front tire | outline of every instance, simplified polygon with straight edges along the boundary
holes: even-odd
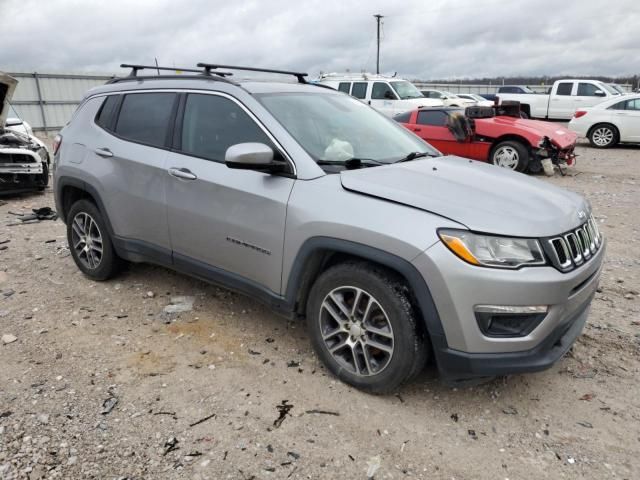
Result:
[[[491,152],[489,161],[494,165],[509,169],[514,171],[523,172],[527,169],[529,162],[529,153],[527,147],[520,142],[510,140],[501,142],[494,146]]]
[[[619,140],[619,137],[617,129],[611,125],[605,124],[600,124],[593,127],[588,134],[588,138],[591,145],[596,148],[608,148],[617,144]]]
[[[415,377],[425,366],[427,355],[427,342],[418,325],[418,317],[410,299],[408,289],[395,275],[381,268],[364,263],[350,262],[334,266],[322,273],[312,287],[307,305],[307,319],[308,329],[314,349],[327,368],[342,381],[370,393],[384,393],[396,390],[399,386]]]
[[[94,280],[103,281],[113,277],[120,269],[122,262],[116,253],[110,236],[106,227],[106,223],[97,207],[91,202],[82,198],[72,205],[69,211],[67,219],[67,237],[71,254],[77,266],[85,275]]]

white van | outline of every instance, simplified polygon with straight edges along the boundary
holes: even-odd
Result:
[[[357,74],[348,74],[331,73],[321,75],[317,82],[346,93],[366,103],[387,116],[392,117],[398,114],[421,107],[438,107],[443,105],[442,100],[425,98],[419,90],[410,82],[399,78],[365,73]]]

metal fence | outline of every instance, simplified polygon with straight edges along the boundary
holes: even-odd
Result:
[[[451,92],[455,94],[460,93],[492,94],[496,93],[498,87],[502,86],[502,84],[472,84],[450,83],[439,83],[417,82],[413,82],[418,89],[433,89]],[[526,85],[532,90],[537,93],[547,93],[552,87],[552,85]],[[620,86],[628,92],[632,92],[634,86],[627,84],[625,84]]]
[[[8,73],[19,81],[11,102],[19,116],[30,124],[35,132],[42,136],[53,135],[65,125],[80,102],[87,90],[103,84],[113,77],[106,75],[46,74],[48,73]]]

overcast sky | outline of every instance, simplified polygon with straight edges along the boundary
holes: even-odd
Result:
[[[611,75],[640,74],[640,0],[406,0],[402,1],[350,0],[293,1],[289,0],[99,0],[0,0],[0,70],[52,72],[119,72],[119,63],[152,63],[155,56],[162,65],[189,66],[201,61],[303,70],[315,76],[321,71],[375,71],[375,21],[372,14],[384,14],[381,49],[381,72],[395,72],[404,77],[426,79],[494,76],[576,74]]]

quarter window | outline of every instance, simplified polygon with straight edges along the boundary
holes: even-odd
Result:
[[[397,98],[393,92],[390,87],[387,83],[379,82],[374,82],[372,90],[371,99],[379,99],[394,100]]]
[[[176,94],[172,93],[142,93],[125,95],[115,129],[115,133],[128,140],[158,147],[165,147],[167,135],[169,127]]]
[[[218,95],[189,94],[186,100],[181,139],[181,151],[195,156],[214,161],[224,162],[227,149],[233,145],[241,143],[254,142],[266,144],[273,148],[271,141],[261,128],[234,102]]]
[[[353,85],[351,93],[353,97],[360,99],[366,99],[367,83],[365,82],[354,82]]]
[[[563,83],[559,83],[558,86],[556,94],[559,95],[566,96],[570,96],[572,91],[573,85],[573,83],[569,82],[565,82]]]
[[[350,90],[351,83],[349,82],[341,82],[340,84],[339,82],[338,90],[345,93],[349,94]]]
[[[608,108],[608,109],[615,110],[624,110],[626,109],[627,101],[620,101],[609,107]]]
[[[417,123],[422,125],[441,126],[446,125],[447,117],[447,113],[438,110],[430,111],[423,110],[418,112]]]

